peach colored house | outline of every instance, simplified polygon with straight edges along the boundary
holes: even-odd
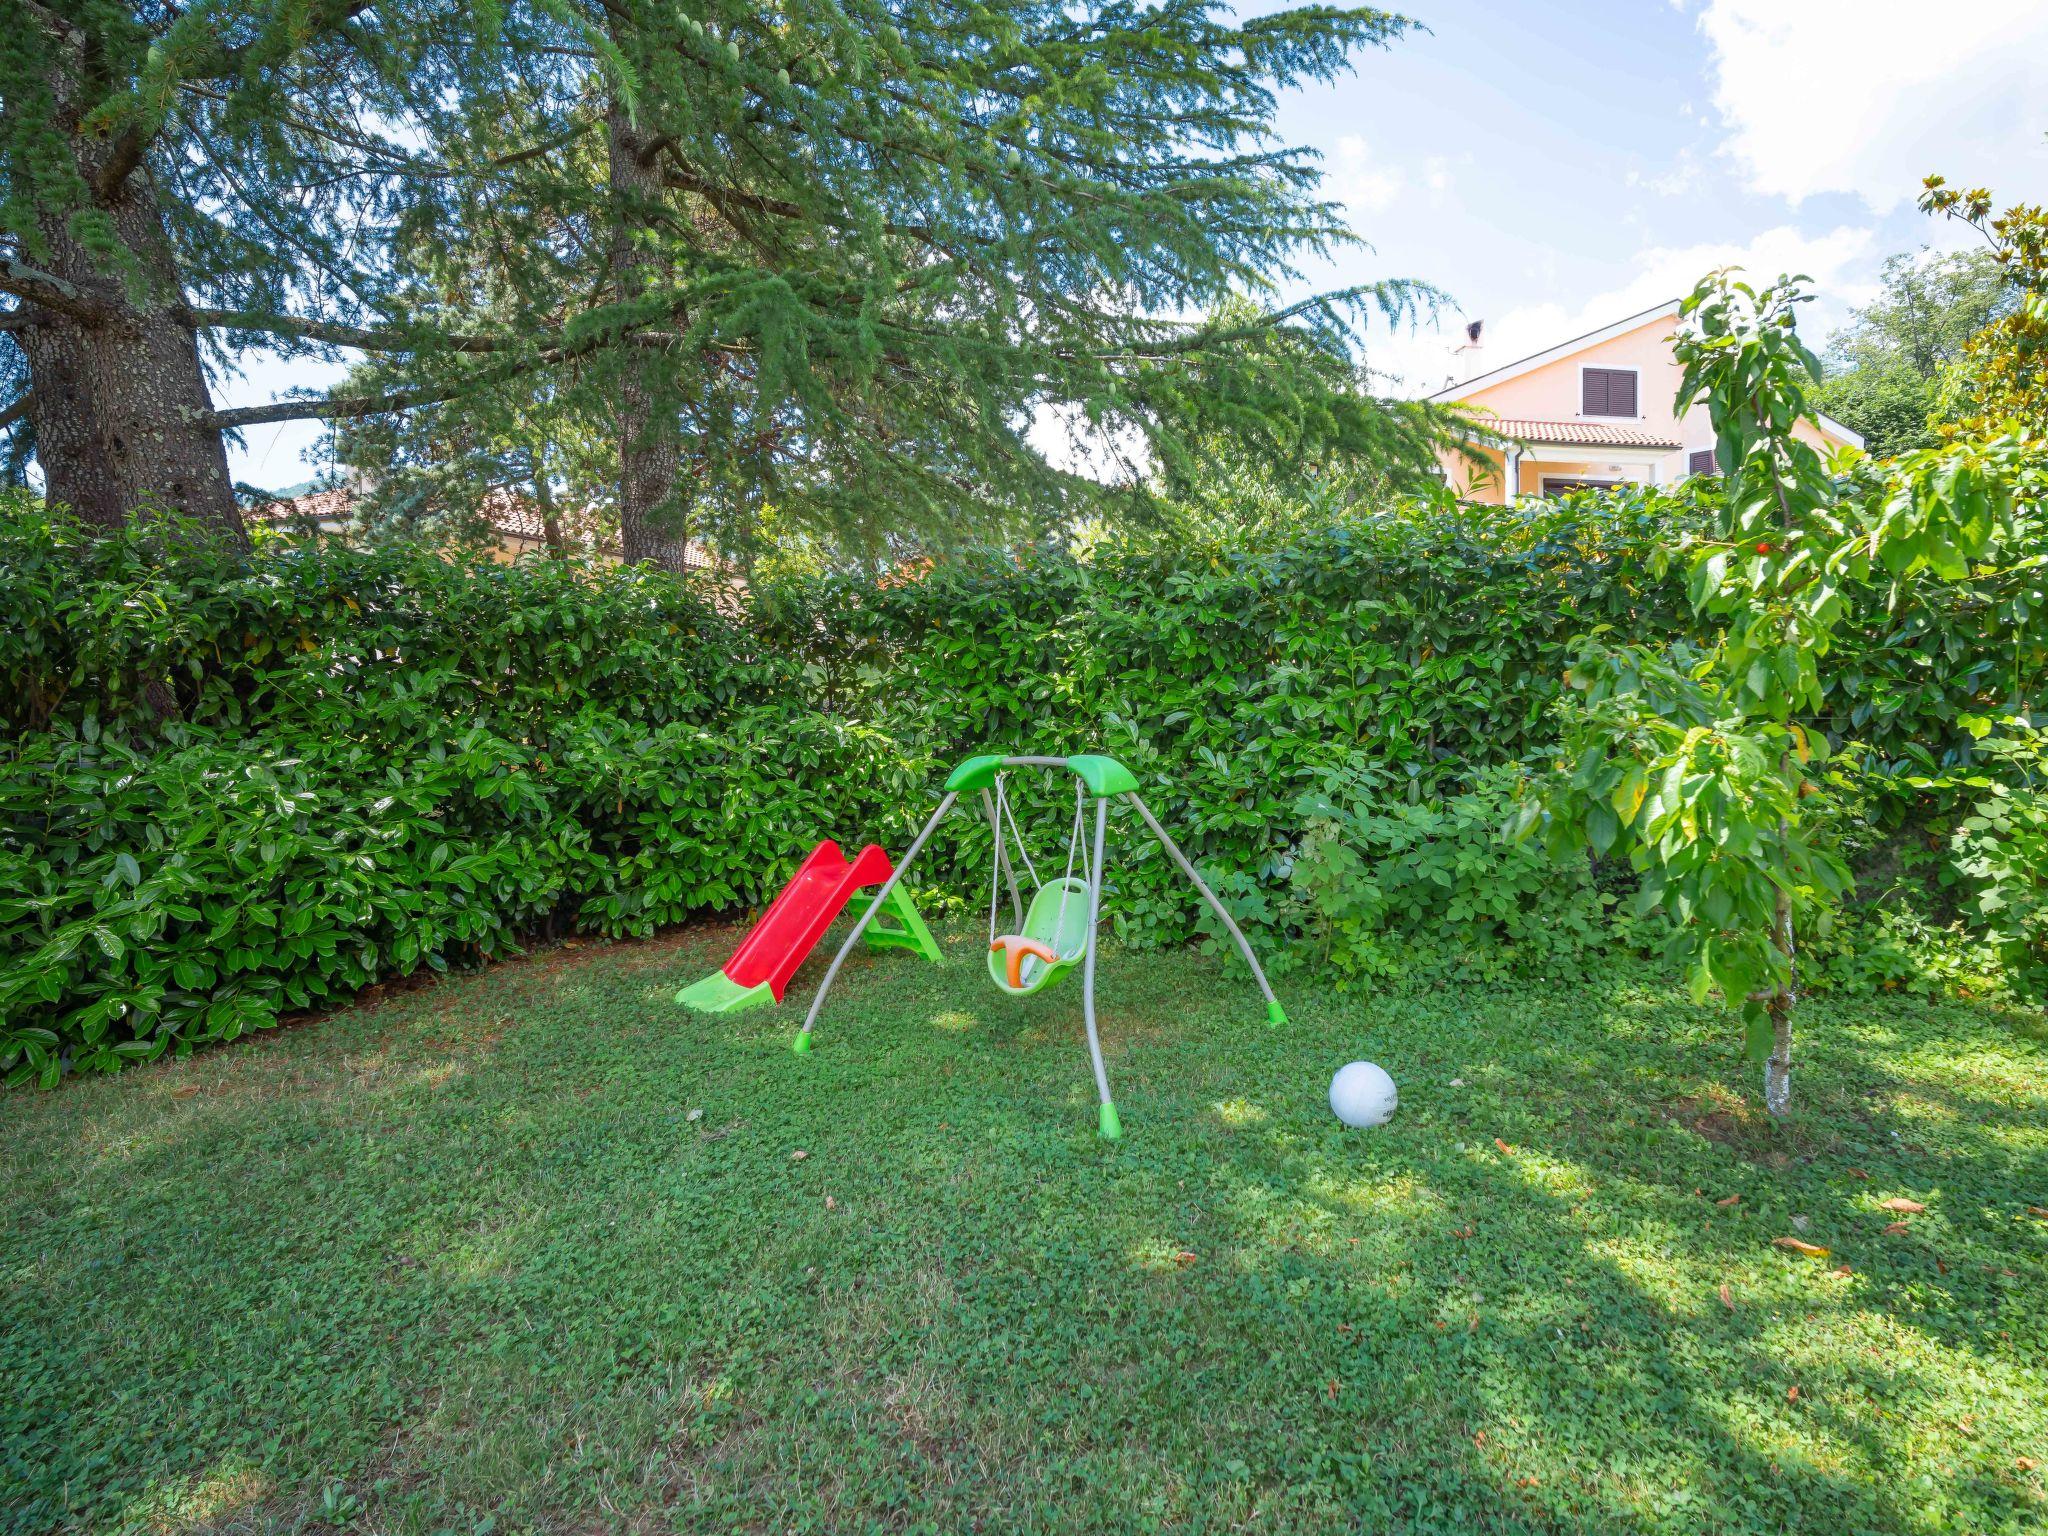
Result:
[[[1628,481],[1669,484],[1695,473],[1714,473],[1714,437],[1705,407],[1697,404],[1680,417],[1673,410],[1682,371],[1673,354],[1680,302],[1675,299],[1528,357],[1486,370],[1475,323],[1455,356],[1455,367],[1471,375],[1429,396],[1491,417],[1490,430],[1475,440],[1483,465],[1449,453],[1442,460],[1447,481],[1465,499],[1494,504],[1586,486],[1606,486]],[[1858,433],[1822,415],[1818,431],[1802,421],[1798,434],[1819,447],[1863,446]]]

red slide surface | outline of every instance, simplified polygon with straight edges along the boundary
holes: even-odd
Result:
[[[767,981],[777,1002],[781,1001],[790,980],[856,889],[886,881],[893,869],[884,848],[870,843],[849,863],[836,843],[828,839],[819,843],[722,968],[727,978],[745,988]]]

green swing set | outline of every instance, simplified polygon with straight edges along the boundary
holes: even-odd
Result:
[[[1096,753],[1064,757],[980,755],[963,760],[949,775],[939,804],[872,900],[861,911],[823,977],[793,1047],[799,1054],[810,1051],[810,1035],[842,964],[961,794],[979,793],[993,833],[994,863],[991,878],[987,965],[992,982],[1006,994],[1029,997],[1080,967],[1084,1024],[1099,1101],[1098,1134],[1113,1141],[1121,1136],[1120,1120],[1110,1092],[1097,1023],[1094,989],[1107,819],[1113,801],[1134,811],[1231,935],[1265,999],[1269,1024],[1285,1023],[1285,1015],[1241,929],[1139,795],[1136,777],[1114,758]],[[1019,769],[1066,770],[1075,778],[1075,809],[1064,876],[1041,882],[1009,803],[1005,775]],[[1011,934],[996,932],[1005,883],[1017,929]],[[1011,850],[1013,845],[1034,890],[1027,907]],[[1092,841],[1084,838],[1090,801],[1094,806]]]

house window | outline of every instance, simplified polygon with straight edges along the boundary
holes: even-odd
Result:
[[[1633,417],[1638,415],[1637,371],[1633,369],[1584,367],[1582,371],[1582,416]]]
[[[1690,452],[1688,463],[1688,474],[1694,476],[1714,476],[1720,473],[1714,448]]]
[[[1605,490],[1615,488],[1620,482],[1608,479],[1571,478],[1544,476],[1542,480],[1542,494],[1546,497],[1555,497],[1577,490]]]

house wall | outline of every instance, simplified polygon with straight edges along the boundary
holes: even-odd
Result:
[[[1651,481],[1650,467],[1639,464],[1616,464],[1604,461],[1536,459],[1525,452],[1518,464],[1518,496],[1542,495],[1545,478],[1604,481]],[[1500,483],[1502,456],[1498,451],[1484,452],[1484,468],[1474,472],[1466,462],[1446,466],[1450,481],[1462,499],[1495,506],[1503,502]],[[1684,474],[1683,457],[1679,457],[1679,468],[1667,474],[1660,460],[1656,483],[1670,483]]]
[[[1598,460],[1534,462],[1524,453],[1518,494],[1539,494],[1542,476],[1672,482],[1685,476],[1690,452],[1713,447],[1714,437],[1706,406],[1697,404],[1680,418],[1673,409],[1683,372],[1674,355],[1677,316],[1668,314],[1651,317],[1640,326],[1459,398],[1460,402],[1501,417],[1561,422],[1587,420],[1632,426],[1652,436],[1683,445],[1651,465],[1614,465]],[[1638,374],[1637,418],[1583,417],[1580,371],[1585,366],[1635,368]],[[1477,472],[1460,455],[1442,455],[1447,480],[1462,497],[1490,504],[1502,502],[1499,452],[1486,455],[1492,473]],[[1826,450],[1844,442],[1802,420],[1794,430],[1802,440]]]

